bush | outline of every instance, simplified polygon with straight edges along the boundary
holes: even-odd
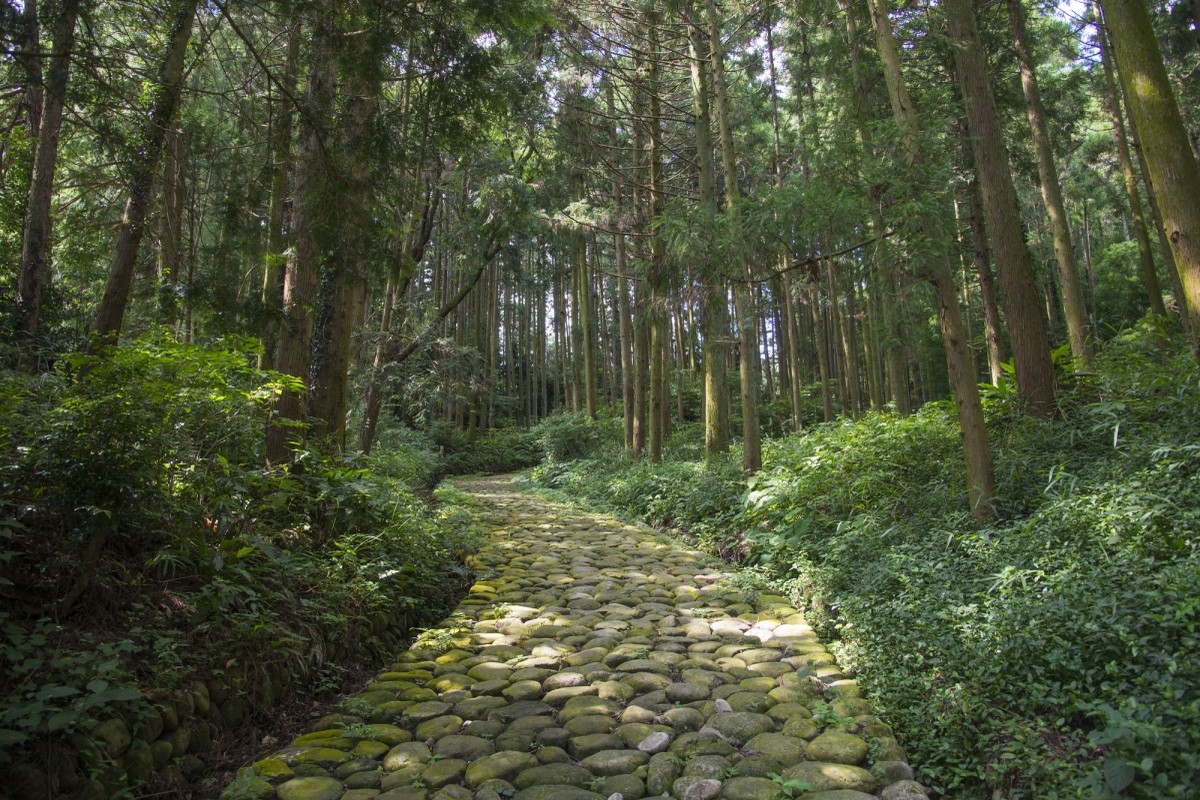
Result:
[[[447,475],[488,474],[506,473],[534,466],[543,458],[539,433],[532,431],[523,431],[509,428],[493,431],[477,438],[461,451],[447,454],[442,465],[442,473]]]
[[[285,380],[253,369],[250,343],[228,342],[212,348],[177,344],[164,335],[134,342],[99,356],[70,358],[57,373],[36,377],[0,372],[0,593],[5,607],[0,622],[0,763],[17,748],[95,726],[95,711],[142,696],[134,687],[171,689],[191,676],[222,672],[250,699],[274,697],[270,671],[313,680],[339,659],[377,645],[379,636],[434,619],[449,605],[467,577],[461,560],[479,543],[471,516],[450,492],[436,511],[413,493],[417,484],[430,484],[439,462],[425,439],[394,431],[365,467],[317,452],[300,452],[287,467],[264,468],[262,448],[270,401]]]
[[[609,433],[600,423],[581,412],[558,411],[545,418],[534,430],[546,458],[552,462],[566,462],[591,456],[605,443],[612,441],[612,437],[604,434]]]

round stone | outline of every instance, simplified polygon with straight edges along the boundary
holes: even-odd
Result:
[[[452,759],[461,759],[470,762],[494,753],[496,748],[492,742],[479,736],[467,735],[448,735],[438,739],[433,748],[433,752],[439,756]]]
[[[636,750],[607,750],[593,754],[580,761],[580,765],[594,774],[600,776],[607,776],[632,773],[639,767],[647,763],[650,758],[649,754]]]
[[[517,789],[523,789],[537,785],[568,785],[586,789],[594,778],[591,772],[581,767],[570,764],[559,763],[539,766],[527,769],[518,774],[512,782]]]
[[[783,773],[784,780],[799,780],[813,785],[817,791],[836,790],[851,790],[869,793],[873,792],[877,782],[873,775],[864,769],[855,766],[825,762],[805,761],[788,768]]]
[[[537,766],[537,759],[529,752],[502,751],[481,758],[468,765],[465,772],[465,781],[468,786],[475,787],[486,781],[497,778],[509,780],[523,770]]]
[[[772,800],[777,796],[776,792],[780,785],[766,777],[745,777],[739,776],[730,779],[724,783],[721,795],[721,800]]]
[[[775,728],[774,721],[762,713],[732,711],[727,713],[717,713],[709,717],[706,723],[706,727],[715,730],[720,736],[736,746],[740,746],[761,733],[772,732]]]
[[[344,787],[341,781],[327,777],[300,777],[288,781],[275,788],[279,800],[337,800],[344,794]]]
[[[573,737],[569,742],[567,750],[576,760],[581,760],[596,753],[607,750],[618,750],[624,747],[622,740],[616,736],[606,733],[598,733]]]
[[[652,733],[638,743],[637,749],[652,755],[665,751],[668,747],[670,743],[670,735],[660,731]]]
[[[829,730],[815,738],[806,746],[809,760],[844,764],[857,765],[863,763],[868,751],[868,745],[862,738],[846,732],[837,730]]]
[[[743,752],[760,754],[766,756],[776,762],[782,767],[789,767],[805,759],[806,755],[806,744],[804,740],[778,733],[768,733],[760,734],[749,740],[743,748]]]

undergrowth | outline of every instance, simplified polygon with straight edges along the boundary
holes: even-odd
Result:
[[[823,425],[766,445],[763,471],[747,483],[734,461],[667,460],[657,465],[628,460],[612,437],[567,460],[548,460],[535,470],[531,480],[600,508],[679,528],[710,549],[763,569],[804,604],[810,620],[834,645],[840,660],[870,691],[878,711],[895,726],[922,778],[938,796],[961,798],[1185,798],[1200,784],[1200,607],[1200,371],[1181,341],[1165,345],[1159,329],[1129,332],[1108,344],[1091,373],[1066,384],[1056,420],[1035,420],[1015,413],[1013,392],[989,392],[987,412],[999,486],[993,521],[980,528],[968,515],[958,428],[947,404],[931,404],[908,418],[879,414]]]
[[[432,442],[393,430],[372,459],[340,458],[303,450],[286,466],[264,467],[262,444],[271,401],[289,381],[252,368],[254,342],[225,341],[209,347],[181,345],[164,336],[140,340],[97,357],[73,357],[45,376],[0,373],[0,696],[0,765],[62,737],[86,733],[108,715],[137,719],[139,703],[195,678],[220,677],[246,697],[271,702],[279,692],[336,690],[340,662],[381,643],[379,636],[414,628],[444,612],[469,577],[462,562],[478,543],[478,532],[462,497],[447,489],[420,496],[446,469]],[[290,688],[276,685],[280,673],[293,676]]]

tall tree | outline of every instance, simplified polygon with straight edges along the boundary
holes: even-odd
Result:
[[[273,414],[274,420],[267,433],[266,458],[269,463],[281,461],[290,455],[297,425],[307,422],[309,373],[316,296],[322,247],[326,234],[328,181],[333,172],[329,160],[337,73],[336,55],[328,20],[318,15],[312,24],[308,58],[308,68],[294,178],[293,241],[284,269],[282,319],[276,369],[303,382],[303,391],[286,390],[277,400]]]
[[[274,369],[282,304],[283,276],[286,259],[285,217],[293,152],[294,104],[300,48],[301,16],[295,13],[289,24],[286,43],[285,65],[279,85],[273,95],[270,136],[270,151],[272,162],[270,194],[266,223],[267,227],[266,249],[261,295],[264,317],[260,368]]]
[[[973,360],[968,352],[957,289],[954,284],[948,253],[943,242],[939,251],[929,255],[927,265],[929,278],[936,292],[938,316],[951,386],[954,395],[963,441],[970,507],[975,518],[984,519],[990,516],[992,499],[995,493],[995,480],[991,449],[987,437]],[[925,158],[915,106],[906,87],[899,54],[885,0],[867,0],[894,117],[909,166],[920,168]],[[918,223],[927,241],[936,242],[940,239],[932,216],[924,216]]]
[[[323,266],[311,365],[310,410],[313,437],[336,453],[344,450],[351,343],[357,313],[364,301],[374,239],[372,235],[373,178],[378,139],[375,129],[381,86],[382,21],[362,12],[354,16],[350,30],[374,31],[370,39],[353,45],[353,55],[344,62],[344,111],[338,122],[337,155],[333,160],[336,184],[325,201],[335,203],[341,212],[337,222],[338,245]]]
[[[704,343],[704,387],[705,453],[709,460],[729,447],[729,395],[726,380],[727,337],[729,328],[727,292],[720,270],[711,270],[704,289],[701,315]],[[709,80],[703,32],[694,7],[689,4],[685,14],[689,37],[689,58],[697,158],[699,205],[710,225],[715,224],[717,209],[716,182],[711,133]]]
[[[49,68],[40,95],[41,107],[39,111],[33,170],[26,213],[17,294],[16,329],[27,337],[32,337],[38,331],[42,299],[51,277],[49,252],[52,229],[51,211],[60,135],[80,0],[62,0],[53,24],[53,49],[49,57]],[[35,363],[35,359],[29,358],[27,363]]]
[[[1135,240],[1138,248],[1140,276],[1148,296],[1151,314],[1165,316],[1166,310],[1155,268],[1155,263],[1129,142],[1126,132],[1121,100],[1107,34],[1102,22],[1102,14],[1099,4],[1094,0],[1094,8],[1098,22],[1097,37],[1101,58],[1106,94],[1103,104],[1108,111],[1112,124],[1118,160],[1120,164]]]
[[[1037,164],[1040,187],[1050,226],[1070,344],[1073,357],[1080,365],[1086,365],[1091,359],[1090,333],[1072,237],[1049,133],[1047,116],[1043,105],[1027,30],[1024,0],[1007,0],[1009,22],[1017,57]]]
[[[1039,416],[1053,414],[1056,379],[1028,247],[1022,229],[1019,208],[994,96],[989,82],[986,55],[981,42],[970,0],[944,0],[942,6],[950,35],[955,40],[954,57],[956,75],[966,104],[973,152],[982,190],[989,239],[994,253],[1013,354],[1018,392],[1028,413]]]
[[[133,157],[124,212],[115,253],[110,269],[105,291],[93,325],[94,330],[101,343],[113,343],[121,331],[133,278],[137,252],[144,233],[146,215],[152,196],[152,189],[168,126],[172,123],[180,101],[186,56],[199,0],[175,0],[172,4],[164,54],[151,95],[153,101]]]
[[[1193,349],[1200,360],[1200,202],[1200,174],[1163,61],[1146,6],[1142,0],[1100,0],[1111,37],[1119,74],[1130,101],[1130,114],[1137,129],[1156,192],[1158,206],[1185,292],[1184,300],[1191,323]]]
[[[745,266],[745,280],[739,280],[734,287],[734,292],[739,340],[739,358],[743,427],[743,468],[750,475],[761,469],[761,439],[759,419],[760,366],[758,328],[754,299],[751,268],[748,262]],[[722,21],[715,0],[707,0],[710,54],[725,191],[727,214],[736,214],[740,191],[728,83],[725,72],[725,54],[722,42]]]

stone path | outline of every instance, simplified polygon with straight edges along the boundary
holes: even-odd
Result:
[[[757,800],[800,797],[816,800],[926,800],[888,726],[871,715],[853,680],[845,677],[799,613],[782,597],[760,592],[703,555],[635,528],[519,493],[504,478],[462,482],[460,487],[477,495],[492,536],[472,562],[478,580],[452,617],[425,633],[363,692],[342,702],[340,713],[327,716],[290,746],[257,763],[226,791],[225,797],[297,800],[631,800],[642,798]]]

